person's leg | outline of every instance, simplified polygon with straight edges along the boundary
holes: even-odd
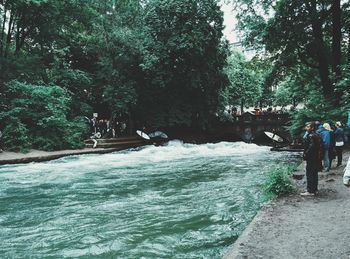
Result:
[[[323,163],[323,167],[326,172],[330,171],[329,170],[329,153],[328,149],[324,151]]]
[[[310,187],[309,187],[312,181],[312,174],[310,168],[310,162],[306,162],[306,190],[309,191]]]
[[[306,168],[307,186],[307,192],[315,195],[318,189],[318,177],[317,166],[311,162],[307,162]],[[304,195],[303,193],[302,195]]]
[[[337,166],[340,166],[342,163],[342,151],[343,147],[339,146],[336,146],[337,162]]]
[[[332,162],[334,158],[334,151],[331,147],[329,150],[328,158],[329,156],[329,165],[328,170],[332,169],[331,168]]]
[[[310,168],[310,182],[308,192],[312,193],[316,193],[318,189],[318,173],[315,164],[311,163]]]

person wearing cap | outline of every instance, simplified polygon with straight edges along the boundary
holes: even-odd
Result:
[[[332,162],[334,158],[335,160],[336,155],[335,148],[335,136],[333,130],[328,122],[323,124],[324,129],[325,129],[329,132],[330,138],[328,150],[328,156],[329,160],[328,164],[328,168],[326,168],[326,172],[328,172],[331,168]]]
[[[319,135],[315,131],[315,122],[309,122],[304,125],[307,133],[306,137],[304,141],[304,147],[303,158],[306,162],[306,174],[307,190],[300,195],[305,196],[313,196],[316,194],[318,187],[318,172],[322,170],[320,166],[321,156],[320,152],[321,148],[322,142]]]
[[[337,121],[335,125],[336,128],[334,132],[335,138],[335,146],[337,158],[337,167],[341,166],[342,164],[342,157],[344,142],[345,142],[344,131],[341,127],[342,125],[340,121]]]

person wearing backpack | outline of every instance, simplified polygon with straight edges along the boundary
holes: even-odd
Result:
[[[341,166],[342,164],[342,157],[344,142],[345,144],[345,139],[344,130],[342,129],[342,125],[340,121],[337,121],[335,125],[336,128],[334,132],[335,138],[335,148],[337,156],[337,167]]]
[[[317,130],[316,132],[319,134],[322,140],[323,146],[322,145],[323,151],[323,168],[326,173],[329,172],[329,150],[331,138],[330,137],[330,131],[326,129],[324,123],[323,125],[321,124]],[[329,126],[328,122],[326,125],[328,124],[328,126]]]
[[[327,173],[331,168],[332,164],[332,161],[336,158],[335,143],[334,126],[331,127],[329,123],[324,123],[323,126],[329,132],[330,136],[330,144],[328,149],[328,153],[329,163],[328,168],[326,170]]]

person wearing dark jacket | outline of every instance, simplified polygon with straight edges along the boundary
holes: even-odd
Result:
[[[304,142],[304,147],[303,158],[306,162],[306,168],[307,188],[306,192],[301,193],[301,195],[306,196],[311,196],[316,194],[318,186],[318,172],[323,169],[320,168],[321,152],[322,141],[319,135],[315,131],[315,122],[307,122],[305,128],[307,132]]]

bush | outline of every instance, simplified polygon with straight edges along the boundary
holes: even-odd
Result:
[[[77,148],[82,148],[85,135],[88,128],[83,118],[69,121],[67,117],[71,100],[66,90],[58,86],[54,85],[36,84],[36,85],[15,81],[11,81],[6,86],[6,104],[7,110],[0,112],[0,118],[6,126],[4,130],[4,146],[9,150],[18,151],[22,151],[33,148],[50,151],[55,150]]]
[[[289,166],[286,166],[282,167],[277,167],[270,170],[267,174],[267,176],[263,186],[264,193],[267,198],[273,198],[281,195],[290,193],[294,191],[294,187],[291,181],[290,180],[289,175],[293,170],[294,172],[294,168]]]
[[[26,127],[20,120],[16,118],[12,118],[5,127],[3,132],[4,144],[5,149],[9,151],[20,152],[28,152],[31,146],[31,141],[28,133],[28,129]]]

